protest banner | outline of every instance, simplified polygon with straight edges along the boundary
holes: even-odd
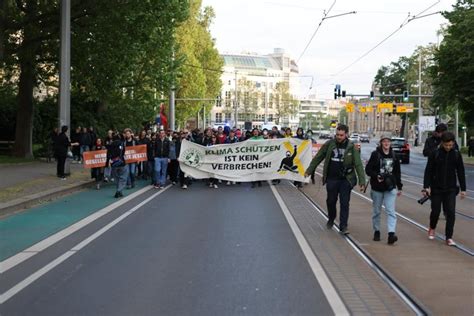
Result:
[[[293,138],[283,138],[285,139],[251,140],[230,144],[225,144],[205,147],[185,140],[182,142],[179,160],[181,169],[185,174],[197,179],[210,178],[216,178],[229,181],[245,182],[252,181],[280,179],[286,179],[295,181],[308,182],[304,177],[304,173],[312,158],[312,145],[310,141]]]
[[[106,162],[107,152],[107,150],[98,150],[96,151],[85,151],[83,154],[84,168],[93,168],[104,167]]]
[[[147,146],[145,145],[138,145],[134,146],[126,147],[124,156],[126,164],[127,163],[131,163],[143,161],[147,161]]]

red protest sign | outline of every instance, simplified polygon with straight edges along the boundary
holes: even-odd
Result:
[[[107,152],[107,150],[99,150],[97,151],[88,151],[83,153],[84,168],[93,168],[104,167],[106,162]]]
[[[136,162],[145,161],[147,160],[147,146],[145,145],[139,145],[135,146],[125,147],[125,154],[124,156],[126,163],[132,163]]]

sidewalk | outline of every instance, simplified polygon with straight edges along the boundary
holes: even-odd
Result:
[[[90,170],[84,168],[82,164],[71,164],[71,175],[65,180],[61,180],[56,177],[56,162],[49,162],[35,161],[30,163],[12,164],[0,164],[0,172],[2,176],[0,180],[0,218],[17,211],[54,199],[66,194],[79,190],[92,184],[92,180],[90,177]]]

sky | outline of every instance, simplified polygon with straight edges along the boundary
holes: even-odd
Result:
[[[437,14],[413,20],[407,24],[385,42],[361,60],[343,71],[348,66],[397,29],[410,17],[451,10],[455,0],[318,0],[203,0],[203,6],[213,6],[216,16],[211,28],[211,34],[220,53],[238,53],[249,52],[261,54],[272,53],[274,48],[283,48],[298,63],[300,75],[313,76],[314,80],[311,90],[311,77],[301,77],[301,89],[298,93],[303,97],[314,95],[321,99],[332,98],[335,84],[341,84],[343,90],[355,94],[369,94],[374,76],[381,66],[397,60],[401,56],[410,56],[417,46],[437,43],[443,39],[436,34],[442,25],[448,23],[441,14]],[[305,53],[301,55],[322,18],[335,1],[328,17],[353,11],[357,13],[324,20]],[[426,12],[419,14],[430,7]]]

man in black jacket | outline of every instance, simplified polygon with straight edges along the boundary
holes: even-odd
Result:
[[[54,154],[57,160],[57,176],[63,180],[67,180],[64,173],[64,168],[68,153],[69,146],[77,146],[80,144],[76,142],[75,143],[71,143],[67,135],[68,127],[66,126],[62,126],[60,134],[56,137],[54,145]]]
[[[164,187],[166,182],[167,170],[168,163],[170,162],[169,156],[170,148],[170,140],[166,137],[166,133],[164,130],[160,130],[159,135],[154,143],[154,151],[155,163],[154,167],[155,183],[155,188],[160,189]]]
[[[112,173],[116,179],[116,188],[115,199],[123,196],[122,192],[126,185],[127,180],[128,176],[128,168],[125,162],[124,153],[125,155],[125,146],[119,135],[115,134],[113,137],[113,141],[107,148],[107,152],[106,167],[112,167]]]
[[[441,204],[443,204],[443,210],[446,215],[446,220],[445,237],[447,245],[452,246],[456,245],[452,238],[455,220],[455,198],[459,191],[457,183],[459,181],[462,200],[466,195],[466,186],[465,171],[462,156],[455,148],[455,136],[449,132],[445,132],[441,137],[441,146],[430,155],[425,169],[424,177],[423,194],[431,197],[431,203],[430,226],[428,235],[429,239],[435,239],[435,230],[441,209]]]

